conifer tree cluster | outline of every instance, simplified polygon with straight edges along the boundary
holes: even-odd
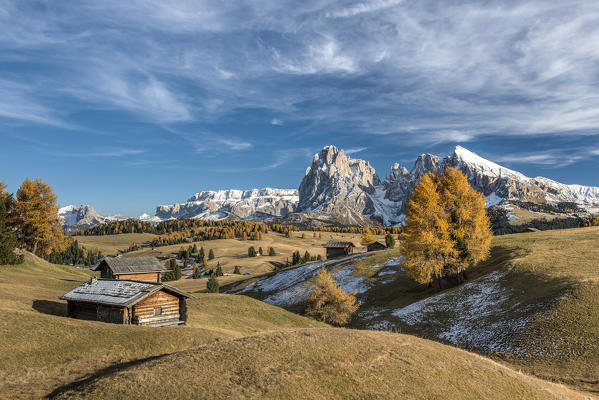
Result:
[[[92,250],[88,250],[86,247],[80,246],[77,240],[68,239],[69,244],[68,248],[63,251],[53,252],[46,256],[45,259],[50,262],[55,264],[70,265],[84,265],[90,267],[95,265],[103,256],[101,252],[96,248]]]
[[[167,281],[172,281],[181,279],[182,273],[181,269],[177,263],[176,260],[171,258],[168,263],[167,266],[168,271],[164,274],[164,280]]]
[[[455,168],[448,168],[442,176],[430,173],[423,176],[415,189],[409,203],[406,224],[401,245],[402,253],[407,259],[403,264],[408,275],[418,282],[429,285],[435,280],[439,290],[443,289],[445,278],[452,276],[460,282],[466,269],[478,262],[487,258],[490,250],[491,233],[489,219],[486,212],[484,196],[470,186],[465,175]]]
[[[292,258],[291,265],[297,265],[306,263],[312,261],[320,260],[321,256],[320,255],[316,256],[313,256],[306,250],[302,257],[300,251],[296,251],[292,253]]]

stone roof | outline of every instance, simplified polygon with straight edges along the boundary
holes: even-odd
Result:
[[[158,291],[164,290],[179,297],[195,298],[192,295],[171,286],[160,283],[154,283],[126,280],[116,280],[92,279],[60,297],[60,299],[127,307],[137,303]]]
[[[91,269],[95,271],[99,270],[105,262],[115,275],[134,273],[157,272],[164,272],[168,270],[154,257],[105,257]]]
[[[322,246],[328,248],[344,248],[344,249],[350,246],[356,247],[355,246],[352,242],[336,241],[331,241]]]

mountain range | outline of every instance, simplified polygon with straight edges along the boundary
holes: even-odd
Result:
[[[457,168],[466,174],[471,185],[486,196],[488,205],[499,205],[508,206],[512,203],[529,203],[555,205],[562,203],[575,203],[583,213],[595,213],[599,211],[599,187],[563,184],[544,177],[531,178],[483,158],[460,146],[455,147],[453,153],[443,158],[430,154],[423,154],[418,157],[410,170],[397,163],[393,165],[383,181],[368,161],[350,158],[343,150],[331,145],[325,147],[314,156],[298,189],[264,189],[205,191],[197,193],[183,203],[157,206],[155,216],[143,215],[138,219],[150,222],[157,222],[170,219],[193,218],[218,220],[228,218],[241,219],[288,218],[296,221],[308,219],[325,223],[333,222],[349,225],[370,225],[376,223],[386,225],[398,225],[403,223],[409,198],[420,177],[429,172],[442,172],[449,167]],[[101,216],[89,206],[61,208],[61,214],[65,219],[65,229],[78,229],[125,218],[121,216]]]

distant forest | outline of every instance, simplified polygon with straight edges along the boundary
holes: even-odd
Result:
[[[92,236],[97,236],[127,233],[150,233],[160,235],[152,240],[151,245],[156,246],[169,245],[188,242],[236,238],[244,240],[259,240],[262,234],[272,231],[287,235],[300,230],[299,226],[291,224],[253,222],[249,221],[229,220],[212,221],[195,219],[185,219],[169,220],[154,224],[133,219],[117,221],[87,229],[75,231],[73,235]],[[363,234],[367,229],[374,235],[398,234],[402,231],[400,227],[373,227],[369,228],[353,226],[320,226],[314,227],[302,226],[301,229],[318,232],[351,233]]]
[[[519,233],[528,228],[535,228],[541,230],[563,229],[580,227],[584,225],[584,219],[579,217],[556,218],[551,220],[543,219],[535,219],[523,224],[510,224],[508,217],[508,211],[499,207],[492,206],[488,208],[488,213],[491,223],[491,228],[494,235],[502,235],[515,233]]]

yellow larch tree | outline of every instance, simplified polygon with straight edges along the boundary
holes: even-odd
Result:
[[[66,247],[66,243],[58,214],[57,198],[50,185],[38,178],[33,181],[26,177],[18,191],[10,215],[12,225],[15,229],[20,245],[38,255],[48,255],[52,250],[63,251]]]
[[[440,190],[444,205],[449,217],[451,235],[458,253],[457,258],[450,263],[446,267],[449,272],[457,276],[458,282],[462,280],[462,275],[466,268],[478,262],[486,259],[489,255],[492,236],[489,219],[486,210],[485,196],[471,187],[465,174],[454,168],[447,168],[440,182]]]
[[[418,282],[429,285],[435,279],[439,290],[443,288],[443,279],[449,275],[456,276],[459,283],[466,268],[489,257],[490,242],[492,237],[489,219],[486,212],[484,196],[469,185],[466,175],[454,168],[447,168],[441,177],[430,173],[422,177],[415,189],[409,204],[407,218],[401,246],[403,254],[408,259],[404,264],[407,273]]]
[[[368,228],[367,227],[363,234],[360,242],[363,246],[367,246],[375,242],[377,240],[376,239],[373,235],[371,230]]]
[[[408,212],[401,245],[401,250],[406,259],[403,265],[408,275],[417,282],[427,285],[436,279],[439,290],[441,289],[445,265],[458,254],[451,237],[448,214],[443,206],[439,189],[439,180],[437,176],[429,173],[423,176],[415,188],[408,206]]]
[[[306,309],[306,314],[319,320],[333,325],[342,326],[348,323],[353,313],[356,312],[360,305],[356,298],[355,293],[348,294],[338,286],[327,271],[323,267],[315,277],[315,288],[308,299],[309,303]]]

